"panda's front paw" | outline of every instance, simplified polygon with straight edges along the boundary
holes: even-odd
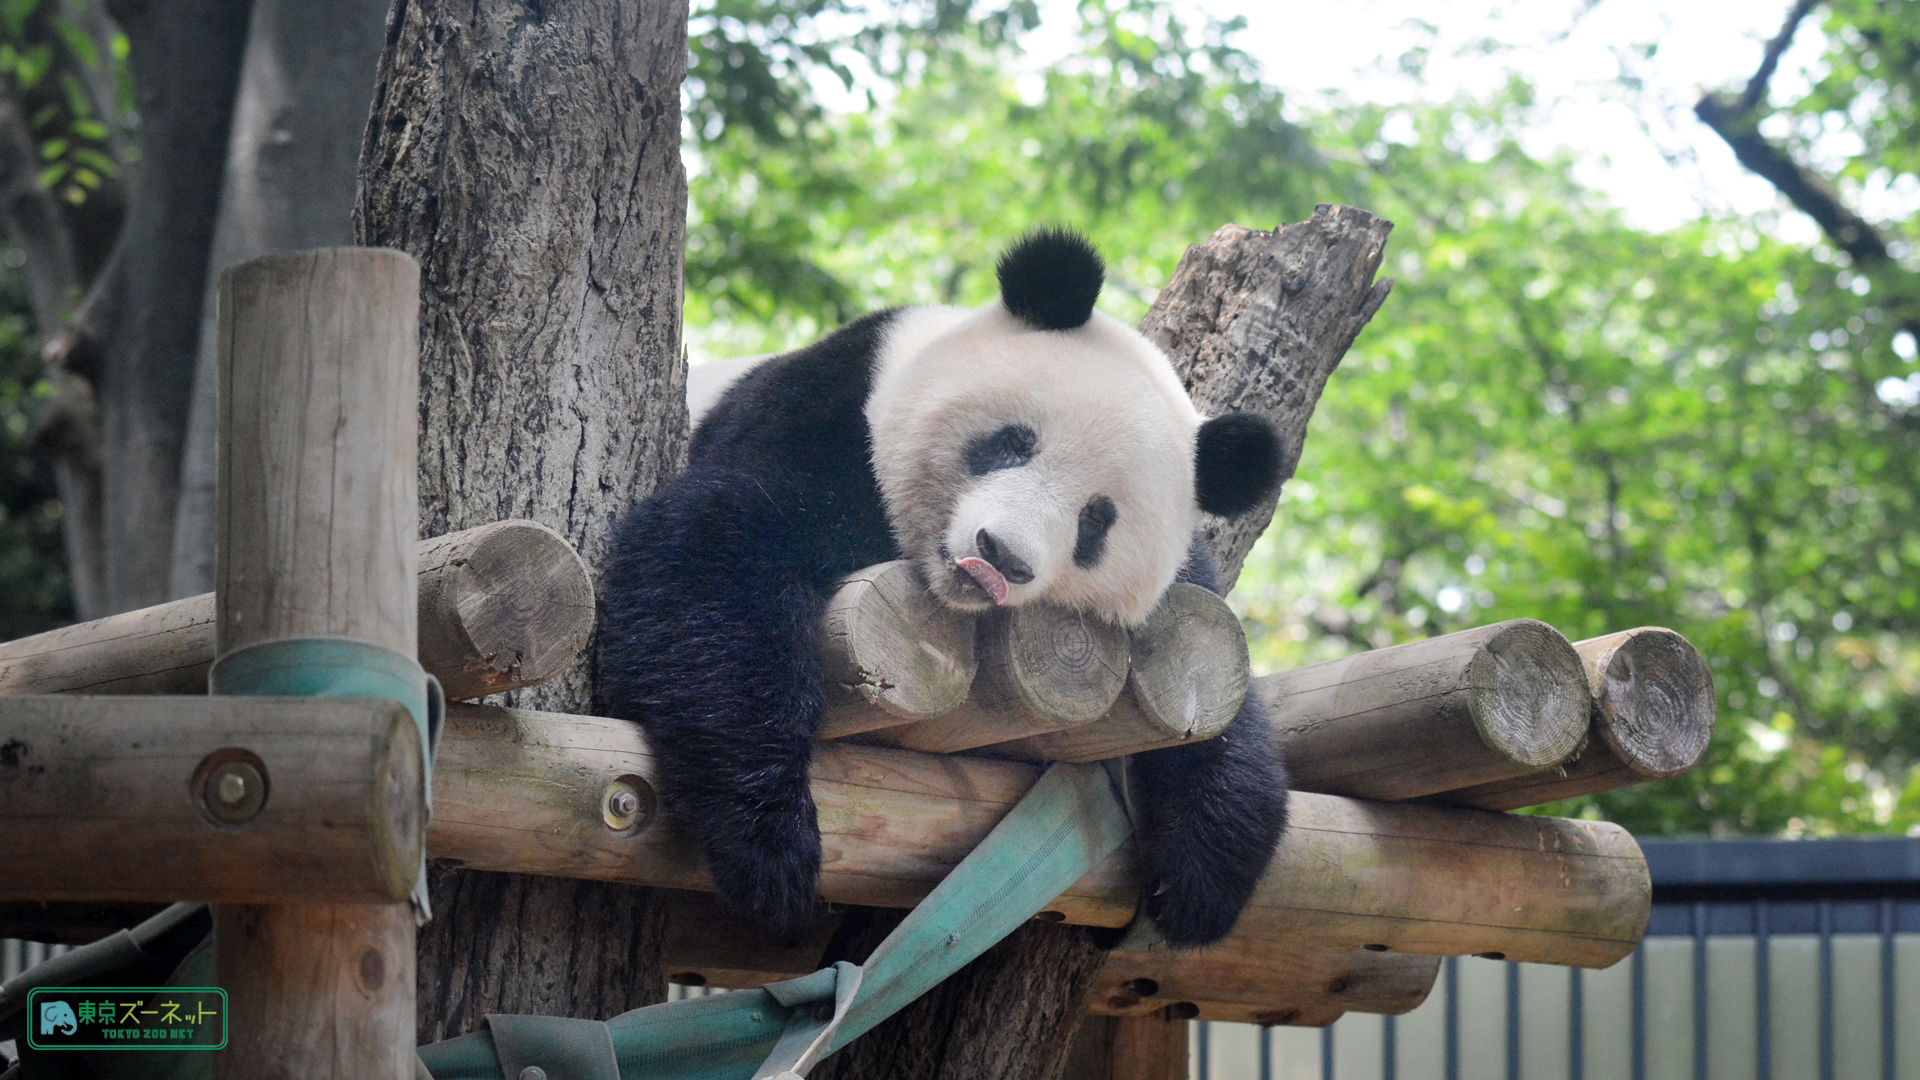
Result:
[[[809,803],[806,814],[771,814],[752,822],[745,828],[707,837],[707,860],[720,895],[784,944],[795,944],[806,934],[814,922],[821,851],[820,840]]]
[[[1197,947],[1212,944],[1226,937],[1234,927],[1246,900],[1238,882],[1229,884],[1215,881],[1203,881],[1185,875],[1173,875],[1161,879],[1143,900],[1142,911],[1153,923],[1168,944],[1178,948]]]

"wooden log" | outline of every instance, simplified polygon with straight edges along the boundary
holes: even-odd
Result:
[[[834,695],[818,731],[822,738],[837,738],[878,728],[933,719],[964,704],[976,672],[974,617],[935,601],[910,561],[901,560],[870,567],[846,577],[828,604],[821,623],[820,658]]]
[[[1295,786],[1302,790],[1378,799],[1409,799],[1539,772],[1562,763],[1577,751],[1586,731],[1588,704],[1585,670],[1570,644],[1553,628],[1535,620],[1518,619],[1373,651],[1261,678],[1255,684],[1272,718],[1276,741],[1283,747]]]
[[[1309,943],[1233,940],[1228,944],[1197,950],[1114,950],[1109,956],[1089,994],[1088,1007],[1094,1014],[1114,1016],[1152,1016],[1173,1008],[1176,1013],[1197,1008],[1197,1018],[1274,1025],[1325,1026],[1346,1012],[1400,1015],[1424,1002],[1440,969],[1440,957],[1318,946]]]
[[[615,829],[601,812],[611,784],[624,781],[650,805],[656,798],[656,764],[640,727],[627,721],[487,706],[451,706],[436,764],[429,856],[469,868],[612,881],[709,892],[714,888],[691,839],[659,814],[642,815],[637,824]],[[821,893],[829,901],[884,907],[913,907],[998,822],[1040,774],[1026,763],[933,755],[836,741],[815,745],[812,776],[823,846]],[[1063,896],[1057,906],[1073,922],[1120,927],[1133,915],[1121,865]]]
[[[251,260],[228,269],[220,280],[216,644],[219,655],[260,642],[319,635],[351,637],[413,656],[417,638],[417,461],[419,266],[405,253],[375,248],[338,248]],[[215,981],[229,991],[231,1043],[215,1057],[215,1077],[363,1077],[400,1080],[414,1076],[415,923],[405,903],[354,907],[334,905],[215,906]]]
[[[553,529],[529,520],[505,520],[421,542],[418,556],[419,608],[418,654],[421,665],[440,680],[448,700],[466,700],[542,684],[567,669],[586,645],[595,621],[595,600],[589,569],[571,545]]]
[[[887,745],[947,754],[1093,723],[1110,709],[1126,684],[1128,669],[1128,635],[1124,628],[1079,611],[1050,604],[1039,603],[989,612],[978,619],[976,647],[978,666],[970,701],[936,718],[870,731],[866,739]]]
[[[1188,1016],[1167,1016],[1164,1011],[1147,1016],[1087,1015],[1075,1034],[1060,1080],[1187,1080],[1190,1074]]]
[[[1574,647],[1585,667],[1592,701],[1589,737],[1578,757],[1552,770],[1445,793],[1437,797],[1450,803],[1496,810],[1515,809],[1675,776],[1696,764],[1709,745],[1717,710],[1717,698],[1709,666],[1687,639],[1666,628],[1644,627],[1577,642]]]
[[[661,894],[667,910],[667,923],[662,949],[669,984],[745,989],[811,974],[822,967],[825,952],[844,919],[844,909],[836,905],[821,905],[812,928],[796,942],[779,942],[752,921],[714,903],[710,894],[663,889]]]
[[[49,697],[0,698],[0,864],[16,869],[0,876],[0,899],[147,902],[206,900],[227,903],[390,903],[404,899],[416,875],[423,837],[419,740],[412,717],[398,704],[374,699]]]
[[[1350,947],[1377,945],[1424,956],[1498,952],[1513,960],[1603,967],[1632,951],[1644,929],[1651,899],[1646,864],[1631,836],[1611,823],[1494,814],[1478,810],[1295,793],[1287,837],[1230,941]],[[478,706],[453,707],[438,758],[428,853],[469,867],[712,891],[692,843],[663,812],[637,831],[610,828],[600,810],[611,782],[625,776],[652,785],[655,763],[638,726],[617,720]],[[813,793],[823,840],[821,895],[830,902],[907,908],[926,895],[998,822],[1040,773],[1028,763],[832,742],[815,744]],[[1079,881],[1051,905],[1059,920],[1118,927],[1132,919],[1136,899],[1130,846]]]
[[[440,679],[450,699],[459,700],[536,685],[561,673],[585,645],[595,617],[592,587],[586,566],[562,537],[534,521],[507,520],[419,542],[418,647],[423,665]],[[0,694],[205,694],[207,670],[214,658],[214,594],[208,593],[0,644]]]
[[[1088,724],[989,747],[988,753],[1038,761],[1088,762],[1216,737],[1234,719],[1248,690],[1250,674],[1244,629],[1226,601],[1200,586],[1176,582],[1142,627],[1129,633],[1129,669],[1125,691],[1104,716]]]

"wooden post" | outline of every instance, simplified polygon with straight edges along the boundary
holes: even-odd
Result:
[[[1585,667],[1592,700],[1591,733],[1579,757],[1559,768],[1446,793],[1440,797],[1452,803],[1496,810],[1514,809],[1674,776],[1692,767],[1707,750],[1716,716],[1717,699],[1709,667],[1695,648],[1676,632],[1660,627],[1644,627],[1577,642],[1574,647]]]
[[[1186,1080],[1189,1075],[1189,1018],[1183,1015],[1169,1015],[1163,1010],[1147,1016],[1092,1015],[1083,1020],[1071,1046],[1060,1080]]]
[[[564,538],[534,521],[507,520],[419,542],[418,606],[420,663],[441,681],[449,699],[460,700],[536,685],[561,673],[584,646],[595,618],[592,588],[586,567]],[[0,695],[79,694],[204,694],[215,649],[215,600],[212,592],[0,644]]]
[[[989,612],[978,620],[976,650],[978,669],[970,701],[936,718],[873,731],[868,738],[889,745],[932,752],[950,753],[1037,735],[1049,734],[1091,723],[1107,712],[1124,688],[1128,671],[1128,635],[1124,628],[1079,611],[1042,603]]]
[[[201,697],[129,698],[55,696],[0,699],[0,865],[17,868],[0,876],[0,900],[283,902],[390,903],[405,899],[418,870],[425,829],[421,814],[420,743],[411,713],[395,702],[367,699]]]
[[[221,278],[216,638],[219,655],[256,643],[305,636],[346,636],[412,655],[416,641],[418,266],[410,256],[389,250],[340,248],[258,259],[230,268]],[[381,905],[217,906],[214,910],[217,981],[229,994],[231,1043],[216,1057],[215,1076],[226,1078],[359,1077],[408,1080],[414,1075],[414,914],[405,903]]]
[[[1587,728],[1588,697],[1584,667],[1568,642],[1553,628],[1535,620],[1517,619],[1300,668],[1256,680],[1296,787],[1302,790],[1379,799],[1408,799],[1538,772],[1564,762],[1578,750]]]

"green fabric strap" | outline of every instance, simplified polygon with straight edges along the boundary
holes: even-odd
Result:
[[[1053,765],[999,824],[860,966],[846,963],[766,987],[647,1007],[617,1016],[605,1024],[622,1080],[798,1080],[822,1059],[919,997],[1040,911],[1121,845],[1132,830],[1125,806],[1107,767],[1063,763]],[[521,1080],[495,1043],[501,1018],[489,1017],[493,1029],[422,1047],[418,1053],[436,1080]],[[562,1075],[544,1061],[515,1057],[519,1070],[535,1064],[552,1077]],[[579,1023],[534,1017],[512,1018],[528,1025]]]
[[[217,659],[209,671],[210,695],[253,696],[369,697],[391,699],[406,707],[415,720],[422,746],[422,789],[427,819],[431,819],[432,766],[443,723],[445,703],[439,682],[409,656],[372,643],[341,637],[312,637],[263,642],[237,649]],[[423,846],[420,869],[410,897],[418,921],[423,924],[431,918],[425,882],[425,854]]]
[[[485,1018],[504,1076],[518,1080],[620,1080],[620,1073],[606,1022],[553,1017],[488,1014]]]

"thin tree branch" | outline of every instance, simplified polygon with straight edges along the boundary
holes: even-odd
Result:
[[[1864,266],[1884,265],[1891,260],[1885,240],[1873,225],[1849,209],[1826,179],[1795,162],[1787,150],[1765,139],[1758,131],[1768,84],[1798,27],[1817,0],[1796,0],[1776,37],[1767,46],[1762,62],[1740,96],[1708,93],[1695,105],[1696,116],[1726,142],[1744,167],[1772,183],[1796,208],[1813,218],[1836,246]]]
[[[1819,0],[1796,0],[1786,17],[1780,31],[1767,45],[1761,65],[1750,80],[1740,100],[1740,111],[1751,112],[1763,102],[1769,82],[1777,67],[1779,59],[1790,45],[1799,25]]]

